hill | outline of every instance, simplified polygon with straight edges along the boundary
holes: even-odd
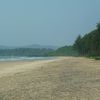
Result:
[[[34,48],[45,49],[43,48],[47,49],[51,49],[55,50],[59,47],[50,45],[44,45],[34,44],[32,45],[24,46],[21,48]]]
[[[45,45],[33,44],[34,45],[21,46],[8,46],[0,45],[0,49],[15,49],[22,48],[26,48],[39,49],[45,49],[43,48],[47,49],[51,49],[55,50],[59,47],[50,45]]]

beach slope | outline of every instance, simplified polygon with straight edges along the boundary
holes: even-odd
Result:
[[[84,58],[78,57],[80,58],[72,57],[60,57],[62,58],[57,58],[52,60],[32,61],[18,61],[4,62],[0,62],[0,100],[100,100],[100,61],[96,61],[91,59]]]

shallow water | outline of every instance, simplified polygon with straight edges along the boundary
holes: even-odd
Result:
[[[12,56],[0,56],[0,61],[12,61],[25,60],[48,60],[56,58],[54,57],[26,57],[22,56],[24,57]]]

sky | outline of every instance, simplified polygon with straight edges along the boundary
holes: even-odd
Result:
[[[0,45],[13,46],[21,46],[34,44],[47,45],[61,46],[68,45],[72,45],[79,34],[83,35],[95,29],[98,22],[100,22],[100,0],[0,0]]]

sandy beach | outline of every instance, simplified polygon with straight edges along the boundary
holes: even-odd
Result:
[[[61,57],[51,60],[31,61],[16,61],[4,62],[0,62],[0,100],[100,100],[100,61],[96,61],[92,59],[83,58],[79,57],[80,58],[72,57]]]

